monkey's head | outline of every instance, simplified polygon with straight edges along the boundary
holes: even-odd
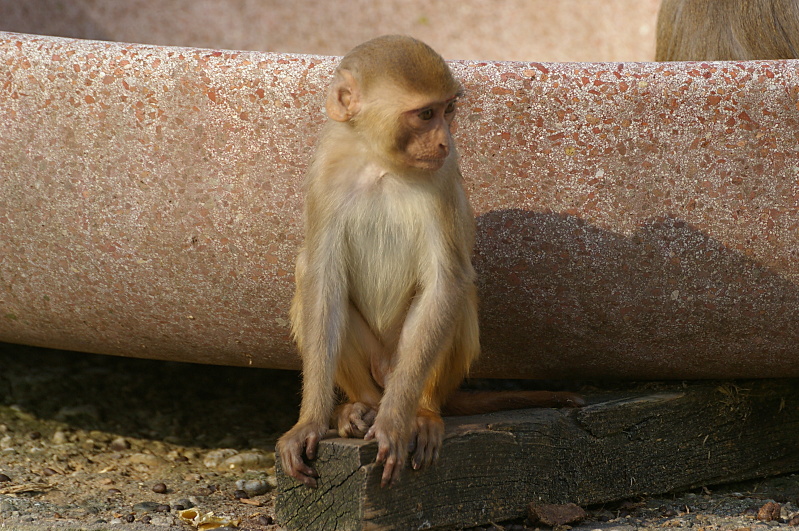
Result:
[[[442,57],[426,44],[410,37],[393,35],[375,38],[356,47],[342,59],[328,93],[326,105],[327,114],[333,120],[347,124],[357,132],[371,151],[387,162],[404,170],[436,171],[442,167],[453,150],[450,128],[462,89]]]

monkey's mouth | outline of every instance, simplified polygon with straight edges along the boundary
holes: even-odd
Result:
[[[440,169],[444,164],[446,157],[438,157],[434,158],[416,158],[415,161],[414,166],[420,169],[422,169],[434,171]]]

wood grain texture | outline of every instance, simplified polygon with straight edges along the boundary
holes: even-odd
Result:
[[[487,415],[447,419],[447,433],[440,460],[433,468],[417,472],[406,470],[399,485],[387,490],[379,487],[381,467],[374,464],[376,444],[353,439],[329,439],[322,442],[315,465],[321,477],[316,491],[299,485],[278,471],[277,520],[288,529],[415,529],[468,526],[524,516],[529,502],[590,504],[799,470],[799,380],[765,380],[731,383],[655,384],[646,389],[589,396],[589,405],[580,410],[524,410]]]

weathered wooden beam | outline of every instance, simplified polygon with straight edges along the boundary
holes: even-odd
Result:
[[[400,484],[387,490],[379,487],[381,467],[374,464],[376,443],[350,439],[323,440],[315,465],[321,477],[317,490],[301,486],[279,472],[276,511],[280,523],[290,529],[410,529],[467,526],[523,516],[531,500],[553,503],[572,502],[584,505],[799,470],[799,380],[765,380],[731,383],[668,384],[632,392],[599,394],[589,397],[589,405],[580,410],[526,410],[478,416],[447,419],[447,432],[440,460],[433,468],[417,472],[406,470]]]

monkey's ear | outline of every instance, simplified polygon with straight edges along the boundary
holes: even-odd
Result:
[[[361,94],[359,85],[352,73],[346,70],[340,70],[336,72],[336,77],[331,85],[327,95],[326,110],[329,117],[334,120],[342,122],[346,122],[353,118],[359,111],[361,107]]]

